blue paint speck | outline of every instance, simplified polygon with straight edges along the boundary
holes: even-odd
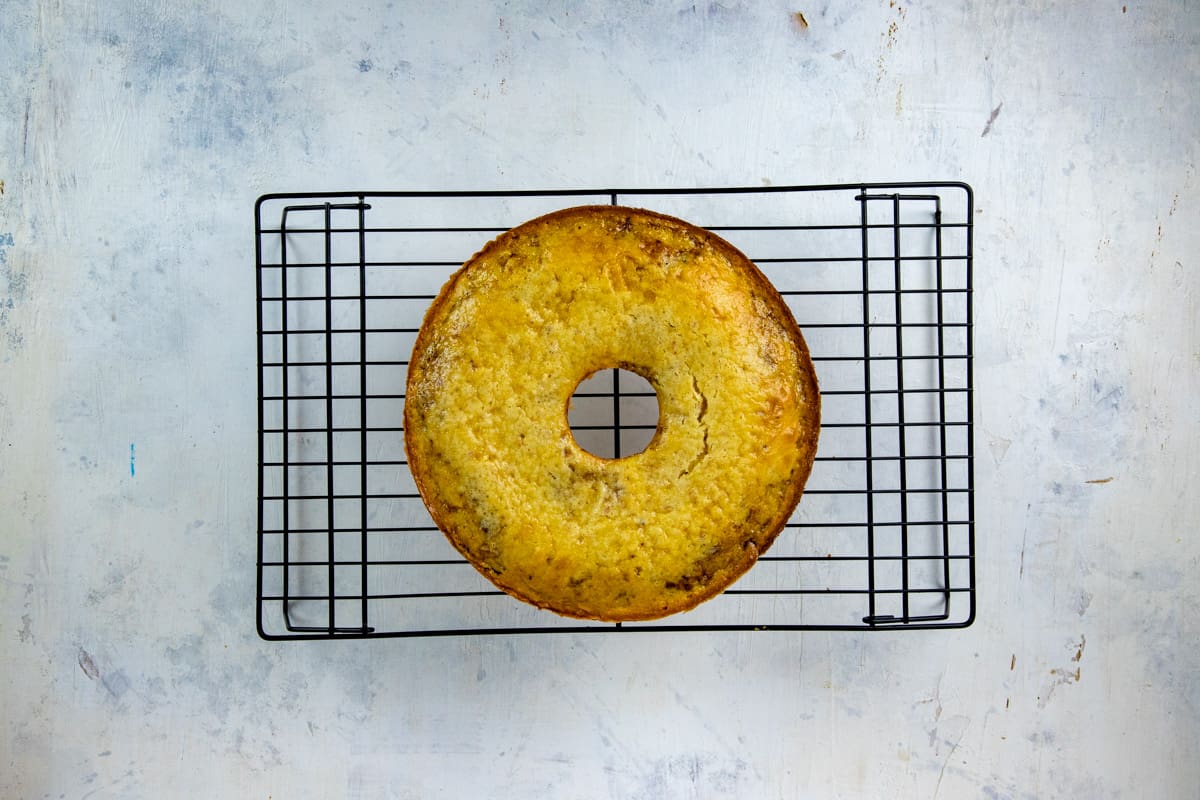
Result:
[[[129,449],[130,453],[129,464],[130,473],[131,477],[135,476],[136,472],[135,467],[135,446],[132,442]]]
[[[362,59],[358,64],[358,70],[362,73],[370,72],[373,68],[373,62],[368,59]]]

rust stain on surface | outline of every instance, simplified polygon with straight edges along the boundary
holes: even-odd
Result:
[[[809,27],[809,23],[803,13],[799,11],[791,13],[791,17],[792,21],[796,28],[800,30],[807,30]]]
[[[1105,484],[1110,482],[1114,479],[1113,475],[1105,478],[1099,479],[1094,479],[1086,481],[1087,484]]]

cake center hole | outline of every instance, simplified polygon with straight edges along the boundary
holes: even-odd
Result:
[[[658,425],[660,412],[657,395],[651,384],[640,375],[623,369],[615,368],[602,370],[581,382],[575,389],[568,412],[568,420],[573,436],[581,448],[596,456],[609,459],[627,457],[644,451],[653,438]]]

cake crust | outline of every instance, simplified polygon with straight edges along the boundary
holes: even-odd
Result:
[[[719,236],[674,218],[646,210],[609,206],[582,206],[538,217],[495,238],[452,276],[428,311],[415,343],[406,381],[405,444],[410,470],[434,521],[460,553],[496,586],[517,598],[569,617],[614,621],[654,619],[692,608],[726,589],[770,547],[799,501],[816,453],[820,407],[816,377],[802,334],[781,296],[750,260]],[[658,394],[660,417],[654,437],[644,452],[617,459],[599,458],[578,447],[567,423],[567,408],[577,384],[593,373],[616,366],[646,377]]]

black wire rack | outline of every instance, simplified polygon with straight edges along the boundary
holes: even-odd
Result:
[[[265,640],[614,631],[753,630],[882,630],[966,627],[975,617],[972,354],[972,191],[966,184],[921,182],[713,189],[536,191],[419,191],[268,194],[255,206],[259,381],[257,627]],[[403,443],[403,405],[407,360],[426,309],[448,277],[492,237],[532,217],[569,206],[598,203],[637,206],[680,217],[721,234],[755,261],[789,303],[807,339],[820,380],[824,410],[816,463],[799,507],[771,549],[733,587],[692,611],[650,623],[583,623],[533,608],[498,591],[461,558],[431,521],[407,469]],[[652,389],[615,369],[580,385],[570,420],[580,444],[601,456],[619,456],[648,442],[658,416]]]

